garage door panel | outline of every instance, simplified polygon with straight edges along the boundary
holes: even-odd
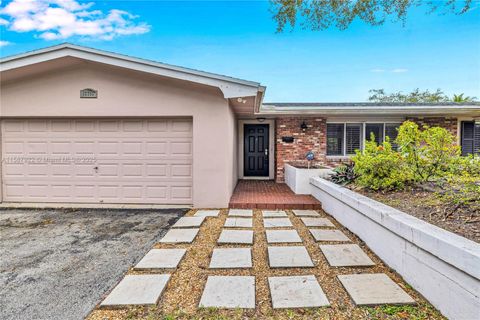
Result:
[[[39,142],[32,141],[30,141],[26,143],[26,148],[28,156],[29,155],[48,155],[48,145],[47,143],[38,141]]]
[[[33,132],[42,132],[44,133],[48,131],[48,127],[47,120],[28,120],[27,123],[28,131]]]
[[[3,155],[6,156],[23,155],[24,153],[24,145],[23,141],[7,141],[9,140],[2,142],[3,148]]]
[[[70,141],[53,141],[51,142],[50,143],[50,154],[54,156],[62,156],[71,155],[72,153],[72,146]]]
[[[73,164],[57,163],[54,163],[50,164],[50,171],[51,177],[56,178],[68,178],[68,179],[73,177],[72,174],[74,171]]]
[[[79,121],[81,120],[78,120],[74,121],[74,131],[77,132],[85,132],[89,133],[97,131],[96,130],[96,123],[98,122],[91,120],[85,120]]]
[[[17,199],[19,200],[25,197],[26,192],[25,188],[23,184],[13,184],[7,183],[3,185],[3,189],[4,197],[6,197],[10,199]]]
[[[174,199],[183,200],[187,200],[191,198],[192,196],[192,188],[188,186],[180,187],[182,186],[176,186],[171,188],[171,198]]]
[[[72,121],[68,120],[52,120],[51,122],[50,120],[51,127],[51,131],[54,132],[67,132],[72,131]]]
[[[2,125],[3,167],[4,201],[46,202],[129,203],[192,204],[192,120],[184,119],[114,120],[107,119],[97,120],[72,120],[56,119],[54,120],[3,120]]]
[[[189,142],[171,142],[170,145],[170,153],[173,155],[187,155],[187,156],[192,154],[192,144]]]
[[[52,185],[51,190],[52,196],[55,198],[60,198],[66,200],[70,198],[72,194],[73,187],[70,185]]]
[[[48,177],[49,175],[49,167],[47,164],[37,163],[30,163],[30,164],[26,166],[26,173],[25,171],[26,176],[39,177]]]
[[[2,173],[4,177],[12,178],[19,177],[23,177],[25,173],[24,164],[12,163],[8,163],[4,162],[2,168]]]
[[[150,132],[167,132],[168,130],[168,121],[166,120],[147,120],[147,131]]]

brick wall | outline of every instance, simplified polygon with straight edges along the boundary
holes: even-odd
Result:
[[[429,126],[430,127],[441,127],[446,129],[456,137],[458,133],[457,128],[458,130],[458,123],[457,118],[439,117],[411,117],[407,119],[410,120],[418,124],[421,128],[425,125]]]
[[[293,163],[299,165],[306,165],[305,155],[309,151],[315,152],[315,160],[311,162],[314,165],[325,165],[326,143],[326,119],[318,117],[312,118],[306,118],[291,117],[287,118],[276,118],[276,156],[275,161],[276,173],[276,182],[284,182],[284,163]],[[281,138],[286,136],[294,138],[294,143],[289,143],[283,142]],[[304,121],[307,126],[307,130],[302,130],[301,125]]]
[[[284,117],[276,119],[275,138],[276,143],[275,166],[275,178],[277,182],[284,182],[284,164],[289,163],[299,165],[306,165],[305,154],[309,151],[315,152],[315,158],[312,165],[321,165],[336,166],[344,162],[348,162],[348,159],[326,159],[326,118],[318,117]],[[456,118],[438,117],[411,117],[407,119],[413,121],[422,127],[423,125],[434,126],[438,126],[449,130],[453,135],[457,136],[457,130],[458,124]],[[288,143],[281,141],[284,136],[294,137],[294,143]],[[300,127],[303,122],[307,123],[307,128],[304,132]]]

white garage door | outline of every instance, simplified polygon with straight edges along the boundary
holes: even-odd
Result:
[[[191,119],[107,120],[53,120],[35,120],[2,120],[2,166],[3,200],[11,202],[61,202],[106,203],[192,204],[192,123]]]

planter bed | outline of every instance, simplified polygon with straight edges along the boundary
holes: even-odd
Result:
[[[318,166],[313,166],[308,169],[306,165],[285,164],[284,170],[285,172],[285,182],[295,194],[311,194],[309,179],[313,177],[317,177],[326,178],[333,173],[332,169],[328,167]]]
[[[480,243],[480,217],[471,210],[465,209],[459,209],[455,210],[455,205],[448,206],[437,198],[434,193],[422,190],[413,189],[406,191],[400,191],[383,193],[379,192],[371,192],[364,190],[353,190],[359,193],[382,203],[388,205],[427,222],[471,240]]]
[[[453,319],[476,319],[480,313],[480,245],[470,240],[447,231],[393,208],[321,178],[310,178],[312,195],[322,202],[323,209],[360,238],[388,265],[402,276],[414,288],[422,294],[447,317]]]

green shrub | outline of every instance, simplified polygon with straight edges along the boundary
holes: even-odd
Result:
[[[459,156],[453,159],[448,172],[445,176],[445,181],[442,186],[444,191],[439,193],[439,198],[447,203],[455,205],[454,211],[460,207],[467,206],[472,213],[480,211],[480,156],[471,156],[463,157]]]
[[[480,156],[476,155],[477,156],[470,155],[466,156],[458,156],[452,159],[449,166],[448,171],[451,175],[457,175],[475,177],[480,178]]]
[[[395,141],[398,146],[398,150],[404,160],[409,168],[413,173],[414,180],[417,182],[423,182],[428,181],[435,177],[443,176],[451,167],[452,161],[460,155],[460,150],[456,143],[456,139],[448,130],[438,127],[429,127],[425,126],[423,130],[420,130],[417,124],[410,121],[405,121],[400,127],[398,131],[398,135]]]
[[[330,176],[330,180],[335,183],[338,184],[342,185],[346,185],[354,182],[357,177],[357,175],[354,170],[354,166],[353,162],[348,164],[344,164],[337,167],[333,170],[334,172],[335,173]]]
[[[357,150],[355,155],[352,159],[355,164],[354,170],[358,177],[355,182],[361,186],[374,190],[385,190],[402,189],[412,178],[411,172],[406,165],[405,161],[401,155],[393,149],[388,139],[382,145],[378,146],[372,137],[371,141],[366,141],[365,148],[363,152]]]

